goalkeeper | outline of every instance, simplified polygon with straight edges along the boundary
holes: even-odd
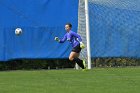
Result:
[[[71,30],[72,26],[70,23],[68,23],[65,25],[65,29],[67,32],[62,39],[57,38],[59,37],[54,37],[56,38],[54,39],[60,43],[64,43],[66,40],[69,41],[73,48],[69,56],[69,60],[73,62],[76,62],[82,69],[86,69],[85,65],[85,61],[78,58],[80,54],[81,49],[85,48],[85,46],[82,42],[82,40],[80,36],[81,35],[79,35]]]

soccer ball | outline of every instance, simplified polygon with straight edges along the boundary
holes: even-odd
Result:
[[[22,33],[22,29],[20,28],[16,28],[15,30],[15,34],[18,35],[20,35]]]

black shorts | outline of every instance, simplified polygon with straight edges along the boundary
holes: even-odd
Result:
[[[81,50],[80,45],[79,43],[77,46],[72,49],[72,52],[80,53]]]

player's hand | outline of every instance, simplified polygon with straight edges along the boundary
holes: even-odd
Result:
[[[85,47],[84,43],[80,42],[80,47],[81,49],[85,48]]]
[[[58,41],[59,43],[60,41],[61,40],[57,37],[56,36],[54,40]]]

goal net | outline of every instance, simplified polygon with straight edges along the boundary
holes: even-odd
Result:
[[[89,23],[90,31],[91,58],[104,57],[132,57],[139,58],[140,56],[139,52],[140,52],[139,46],[140,44],[140,8],[139,3],[140,5],[140,0],[88,0]],[[85,6],[85,1],[87,0],[79,0],[78,17],[78,33],[82,36],[83,42],[87,46],[86,25]],[[87,51],[87,47],[82,50],[80,57],[83,59],[86,59],[86,63],[87,61],[87,56],[88,58]]]

